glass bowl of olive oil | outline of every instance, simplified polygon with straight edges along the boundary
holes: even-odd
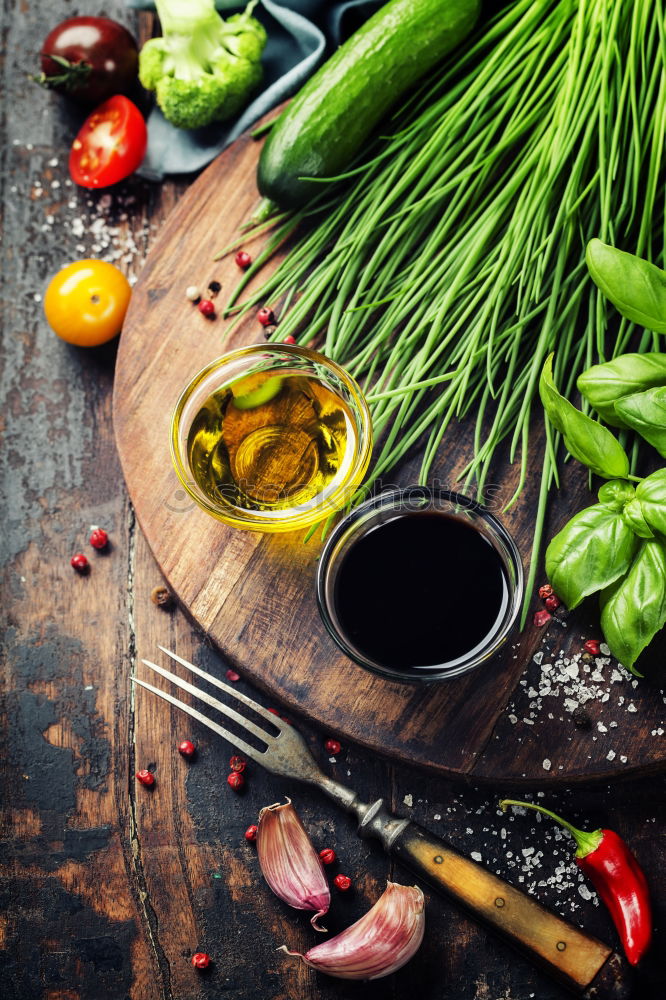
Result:
[[[369,410],[359,386],[345,370],[316,351],[292,345],[261,344],[235,350],[213,361],[193,378],[178,400],[171,425],[171,451],[175,468],[182,485],[202,509],[218,520],[238,528],[272,532],[292,531],[317,523],[345,505],[363,479],[372,453],[372,428]]]

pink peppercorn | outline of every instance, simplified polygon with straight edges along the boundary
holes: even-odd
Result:
[[[215,317],[215,307],[212,301],[208,299],[202,299],[198,304],[197,309],[198,307],[199,312],[207,318],[211,319]]]
[[[205,970],[211,965],[211,957],[206,953],[202,953],[198,952],[193,955],[191,961],[193,967],[200,970]]]
[[[276,324],[276,320],[273,312],[270,308],[264,307],[258,311],[257,316],[258,322],[265,327]]]
[[[243,774],[233,770],[227,777],[227,783],[233,790],[238,791],[244,786],[245,780]]]
[[[99,528],[95,528],[91,533],[89,540],[90,545],[96,549],[100,550],[105,548],[108,543],[108,533],[103,529]]]

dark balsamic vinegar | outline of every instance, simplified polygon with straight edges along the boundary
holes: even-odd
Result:
[[[506,570],[499,553],[472,523],[445,513],[427,511],[402,513],[372,528],[354,542],[343,556],[335,579],[334,606],[340,630],[350,645],[368,659],[384,667],[400,670],[452,663],[480,648],[498,630],[509,603],[509,589]]]

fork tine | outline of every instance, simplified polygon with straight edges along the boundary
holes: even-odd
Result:
[[[239,737],[229,732],[193,707],[179,700],[173,696],[138,678],[131,677],[132,682],[150,691],[159,697],[175,706],[199,721],[205,726],[224,738],[233,746],[244,753],[251,759],[265,767],[264,754],[248,744]]]
[[[265,708],[244,694],[169,650],[158,645],[160,650],[183,666],[211,684],[231,695],[265,718],[274,726],[280,730],[284,728],[280,717],[270,712]]]
[[[267,746],[276,738],[269,734],[232,708],[164,668],[157,665],[150,661],[143,659],[144,664],[182,689],[187,691],[196,698],[224,714],[235,721],[243,728],[252,733]]]

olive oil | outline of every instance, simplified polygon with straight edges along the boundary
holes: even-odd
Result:
[[[311,503],[347,472],[355,446],[354,424],[345,402],[318,379],[299,374],[258,373],[245,376],[222,388],[208,398],[192,422],[188,437],[188,458],[193,477],[203,492],[215,503],[222,501],[247,510],[277,511],[295,508]]]

